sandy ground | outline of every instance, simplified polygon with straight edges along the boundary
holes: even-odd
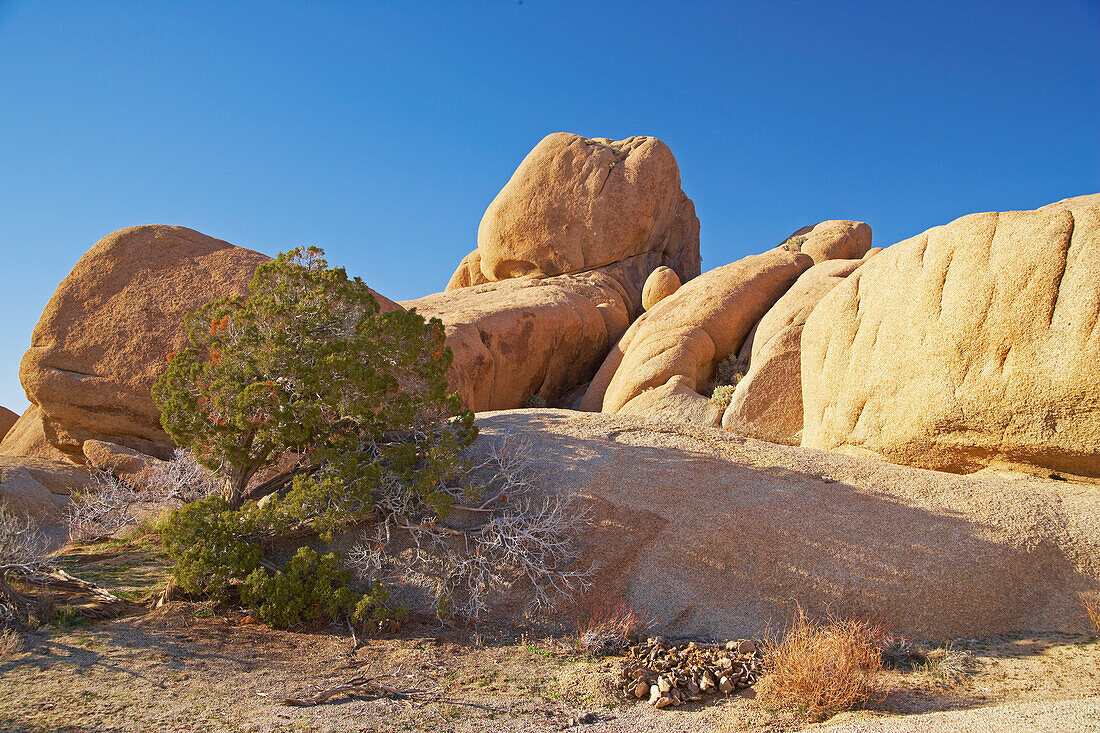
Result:
[[[0,731],[478,731],[554,731],[569,728],[571,718],[591,714],[590,723],[575,725],[577,731],[784,731],[808,728],[848,733],[859,731],[1100,730],[1100,641],[1089,635],[1006,635],[950,642],[960,661],[953,676],[927,669],[883,673],[880,698],[865,708],[814,726],[791,711],[768,710],[749,690],[734,697],[660,711],[618,693],[618,659],[580,656],[567,638],[542,638],[522,629],[442,629],[425,622],[413,622],[391,635],[354,640],[345,627],[282,632],[252,623],[239,611],[206,603],[174,602],[153,612],[142,601],[165,582],[168,564],[152,540],[69,547],[60,564],[112,589],[132,603],[125,617],[100,622],[60,616],[20,636],[18,648],[0,656]],[[420,691],[426,699],[339,697],[316,707],[289,707],[285,698],[306,696],[364,674],[392,688]]]

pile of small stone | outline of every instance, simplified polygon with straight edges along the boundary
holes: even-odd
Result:
[[[680,705],[684,702],[702,700],[705,695],[721,694],[728,695],[752,685],[757,681],[763,667],[763,656],[756,644],[748,640],[731,641],[718,645],[701,645],[694,642],[672,644],[662,637],[650,637],[647,641],[630,647],[627,651],[622,676],[627,681],[623,691],[628,695],[641,699],[648,696],[650,704],[658,708]]]

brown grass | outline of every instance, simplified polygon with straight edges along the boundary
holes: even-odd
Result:
[[[766,673],[760,688],[761,700],[767,704],[796,710],[815,720],[823,720],[838,713],[866,703],[876,695],[883,664],[881,646],[884,635],[880,628],[868,622],[831,617],[824,620],[811,620],[800,607],[798,615],[783,635],[766,638],[764,646]]]
[[[598,593],[588,598],[586,602],[578,606],[574,613],[574,625],[576,629],[576,647],[587,654],[616,653],[627,647],[635,637],[653,625],[653,619],[644,609],[632,606],[622,599],[613,600],[603,593]]]
[[[1085,597],[1082,600],[1087,616],[1095,632],[1100,634],[1100,593],[1096,593]]]
[[[23,645],[20,635],[13,628],[5,628],[0,633],[0,660],[4,660],[12,658],[22,651]]]

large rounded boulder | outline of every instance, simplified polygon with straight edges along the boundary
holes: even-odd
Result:
[[[971,214],[892,246],[867,262],[821,300],[806,322],[802,335],[803,446],[878,456],[893,462],[964,473],[992,465],[1100,476],[1100,381],[1095,377],[1100,354],[1100,206],[1084,198],[1033,211]]]
[[[31,344],[20,365],[20,379],[28,397],[37,408],[39,426],[27,425],[29,431],[41,428],[48,444],[80,460],[83,441],[93,437],[153,454],[166,454],[172,443],[161,427],[150,392],[169,355],[186,345],[183,317],[201,305],[218,297],[244,293],[257,266],[269,260],[268,256],[177,226],[140,226],[120,230],[101,239],[79,261],[55,291],[33,332]]]
[[[447,290],[526,276],[546,277],[580,272],[625,262],[624,283],[639,307],[642,287],[649,273],[661,264],[672,268],[683,282],[700,273],[699,228],[693,205],[681,189],[678,164],[668,146],[656,138],[637,136],[614,142],[605,138],[589,139],[567,132],[548,135],[529,153],[486,211],[479,227],[477,249],[462,261]]]

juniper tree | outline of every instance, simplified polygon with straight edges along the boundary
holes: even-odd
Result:
[[[462,409],[458,396],[448,394],[445,376],[452,359],[439,319],[427,321],[413,310],[382,313],[377,300],[360,278],[349,278],[343,268],[329,268],[320,249],[311,247],[285,253],[258,268],[246,295],[220,299],[201,307],[185,320],[190,346],[168,356],[170,365],[152,390],[166,431],[178,444],[190,448],[203,466],[219,472],[226,482],[225,499],[231,508],[241,507],[253,477],[290,455],[294,464],[251,497],[286,486],[292,477],[303,479],[295,485],[309,506],[297,508],[303,519],[338,512],[369,515],[372,492],[383,476],[397,476],[426,504],[446,504],[448,494],[437,490],[460,465],[459,453],[476,435],[472,413]]]

